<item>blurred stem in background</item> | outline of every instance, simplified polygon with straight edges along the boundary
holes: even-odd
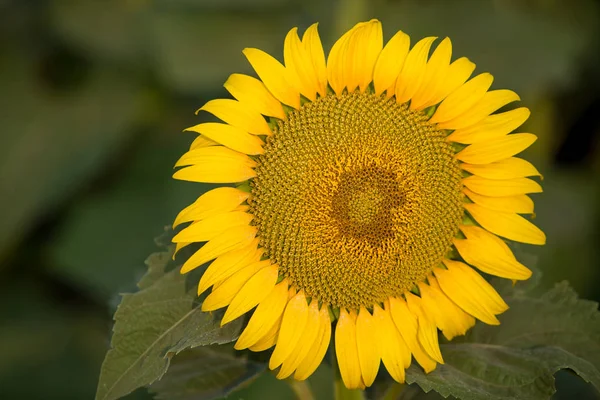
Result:
[[[369,19],[369,0],[339,0],[337,3],[337,8],[334,14],[335,18],[334,23],[335,30],[334,33],[334,37],[339,37],[351,27],[359,21],[365,21]]]
[[[313,394],[310,386],[307,381],[299,381],[295,379],[291,378],[287,380],[298,400],[316,400]]]

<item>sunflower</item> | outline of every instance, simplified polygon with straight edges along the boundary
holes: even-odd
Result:
[[[543,191],[538,183],[527,177],[540,176],[533,164],[514,156],[537,140],[532,133],[511,133],[530,116],[527,107],[496,112],[520,98],[511,90],[489,90],[494,78],[487,72],[471,77],[476,66],[465,57],[451,61],[451,40],[443,38],[429,55],[436,38],[428,37],[411,46],[408,35],[399,31],[384,45],[380,21],[358,23],[335,43],[326,59],[315,23],[300,38],[295,27],[284,40],[284,65],[260,49],[248,48],[243,51],[259,78],[238,74],[230,75],[224,86],[235,99],[211,100],[200,109],[223,121],[202,123],[187,129],[199,135],[177,163],[176,180],[224,184],[205,193],[178,215],[174,224],[191,223],[173,238],[177,250],[193,242],[205,244],[182,265],[181,274],[212,261],[199,281],[198,295],[213,287],[201,306],[204,312],[225,308],[222,325],[252,311],[246,326],[234,347],[258,352],[274,347],[268,365],[281,378],[307,379],[320,364],[334,335],[335,353],[343,381],[347,388],[363,388],[372,384],[382,363],[396,381],[403,382],[412,358],[428,373],[444,362],[438,340],[438,330],[449,340],[466,332],[478,320],[495,326],[508,306],[478,271],[515,281],[528,279],[532,272],[517,260],[504,240],[542,245],[546,235],[520,214],[532,214],[535,206],[527,194]]]

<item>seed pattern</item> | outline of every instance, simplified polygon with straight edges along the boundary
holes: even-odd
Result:
[[[445,134],[434,127],[423,113],[409,110],[406,104],[398,105],[395,100],[364,93],[354,92],[339,96],[330,95],[305,104],[300,110],[290,112],[286,121],[279,122],[272,136],[268,138],[262,155],[257,158],[256,176],[251,183],[250,211],[258,228],[258,236],[267,256],[279,265],[281,274],[307,295],[334,306],[356,309],[382,302],[390,296],[399,296],[424,279],[449,251],[463,214],[463,199],[460,168]]]

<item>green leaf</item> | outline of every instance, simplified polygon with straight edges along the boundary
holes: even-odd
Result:
[[[504,296],[511,309],[500,316],[501,326],[495,327],[478,323],[466,337],[441,346],[445,362],[430,374],[426,374],[417,366],[413,365],[407,372],[407,383],[417,383],[426,393],[433,389],[445,397],[452,396],[464,399],[512,399],[516,398],[547,399],[555,392],[554,373],[562,369],[570,369],[600,390],[600,314],[596,303],[578,299],[576,294],[564,281],[541,296],[536,297],[519,288]]]
[[[203,400],[221,398],[248,384],[261,374],[266,368],[266,364],[252,361],[242,357],[237,357],[233,350],[230,346],[204,346],[185,351],[173,358],[169,371],[162,379],[151,386],[150,391],[156,393],[156,399],[180,400],[186,399]]]
[[[189,274],[181,275],[178,268],[171,261],[172,250],[168,253],[153,254],[148,260],[149,272],[140,283],[140,291],[133,294],[125,294],[115,314],[115,323],[111,345],[101,368],[101,373],[96,395],[96,399],[106,400],[119,398],[140,387],[148,385],[161,378],[169,366],[170,360],[174,355],[187,348],[207,345],[233,342],[238,337],[243,320],[239,319],[220,329],[218,319],[208,313],[201,312],[196,292],[197,284],[201,269]]]

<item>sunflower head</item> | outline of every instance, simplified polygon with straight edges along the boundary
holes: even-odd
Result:
[[[335,350],[343,381],[348,388],[362,388],[374,383],[381,361],[392,377],[401,383],[413,358],[428,372],[444,361],[438,343],[438,330],[448,339],[464,334],[478,319],[488,324],[500,324],[496,316],[509,307],[478,271],[513,280],[527,279],[532,273],[511,253],[506,240],[543,245],[546,236],[523,215],[533,214],[533,203],[528,194],[542,191],[538,183],[529,177],[540,175],[533,165],[515,156],[537,139],[531,133],[511,133],[526,121],[530,113],[525,107],[496,112],[520,98],[511,90],[489,90],[493,79],[487,72],[472,76],[476,66],[465,57],[452,61],[450,40],[445,38],[432,50],[436,37],[423,38],[411,47],[408,35],[398,31],[384,46],[381,23],[375,20],[357,24],[334,44],[326,60],[315,23],[300,38],[295,27],[284,40],[284,64],[258,49],[243,50],[259,79],[234,73],[224,84],[234,99],[211,100],[200,109],[218,117],[223,123],[202,123],[188,129],[199,135],[179,161],[175,179],[224,184],[204,194],[179,214],[174,224],[191,223],[173,238],[178,249],[196,241],[205,243],[182,267],[182,274],[212,260],[199,282],[199,295],[212,287],[201,308],[207,312],[227,306],[222,325],[251,311],[251,316],[235,347],[259,351],[274,347],[269,364],[279,378],[306,379],[318,367],[334,334]]]

